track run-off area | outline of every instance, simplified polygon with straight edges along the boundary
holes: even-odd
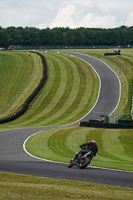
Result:
[[[129,187],[133,188],[133,173],[120,170],[113,170],[93,167],[89,166],[86,170],[80,170],[74,167],[75,168],[67,169],[67,164],[61,163],[52,162],[44,160],[31,156],[25,152],[25,140],[32,135],[44,130],[53,129],[60,127],[61,126],[50,126],[42,126],[34,128],[28,128],[9,130],[0,131],[0,171],[17,173],[35,175],[45,177],[50,177],[62,179],[68,179],[107,184],[119,186]],[[108,113],[108,115],[112,114],[116,108],[119,102],[121,93],[121,88],[120,81],[117,75],[111,69],[107,64],[99,60],[89,56],[75,53],[71,53],[70,56],[74,56],[83,60],[89,64],[95,70],[98,75],[100,83],[99,91],[97,99],[95,104],[91,110],[83,117],[72,124],[66,125],[64,126],[77,126],[78,121],[86,121],[90,119],[94,116],[94,112],[99,113],[103,112]]]

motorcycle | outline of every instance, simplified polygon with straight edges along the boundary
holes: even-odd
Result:
[[[70,168],[74,166],[74,165],[78,165],[76,166],[80,168],[80,169],[84,169],[85,168],[90,164],[92,159],[94,155],[93,155],[92,151],[91,151],[87,152],[88,153],[78,155],[78,157],[76,158],[74,158],[71,160],[70,161],[68,164],[68,168]]]

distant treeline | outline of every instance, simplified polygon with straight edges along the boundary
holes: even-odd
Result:
[[[118,45],[116,46],[122,45],[124,46],[129,45],[133,45],[133,26],[131,27],[121,26],[121,27],[109,29],[97,28],[82,28],[84,27],[72,29],[68,27],[64,28],[54,28],[52,29],[48,28],[44,29],[40,29],[32,27],[12,27],[4,28],[0,27],[0,47],[7,47],[11,45],[54,45],[75,46],[102,46],[107,45],[111,46]]]

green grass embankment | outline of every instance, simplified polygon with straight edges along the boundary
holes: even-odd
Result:
[[[70,56],[66,55],[51,53],[44,53],[47,63],[48,69],[48,78],[45,85],[34,100],[25,114],[18,119],[13,122],[9,123],[8,128],[10,124],[14,127],[34,126],[51,125],[55,125],[68,124],[73,122],[79,119],[85,115],[92,107],[96,101],[99,87],[99,80],[97,76],[90,66],[86,63],[80,60]]]
[[[1,81],[0,88],[0,119],[7,117],[18,111],[22,106],[27,98],[32,93],[39,83],[42,76],[42,65],[40,57],[34,54],[31,56],[29,56],[29,53],[17,52],[0,52],[0,77]]]
[[[35,176],[20,175],[14,174],[0,173],[0,199],[5,200],[5,199],[16,200],[23,200],[21,199],[28,200],[62,200],[82,200],[80,199],[89,200],[131,200],[133,195],[133,189],[126,188],[122,187],[118,187],[100,184],[89,183],[77,181],[67,180],[63,180],[48,178],[35,177]]]
[[[48,79],[43,89],[35,99],[31,105],[28,111],[21,117],[14,122],[8,124],[8,126],[13,127],[39,126],[46,125],[53,125],[68,124],[73,122],[79,119],[89,111],[95,103],[97,96],[99,84],[98,78],[94,72],[89,65],[78,59],[70,56],[49,52],[45,53],[41,53],[46,57],[48,68]],[[90,50],[70,50],[72,51],[76,51],[90,55],[98,58],[102,60],[108,64],[118,75],[120,79],[121,83],[121,99],[119,104],[115,112],[116,116],[120,115],[124,110],[125,114],[124,119],[131,119],[130,113],[131,107],[132,83],[132,64],[133,62],[132,49],[126,50],[122,50],[121,56],[104,56],[104,52],[108,50],[88,49]],[[4,125],[0,126],[4,128]]]
[[[79,145],[94,138],[97,142],[99,150],[97,156],[93,158],[91,165],[99,167],[118,169],[130,171],[133,171],[133,138],[132,129],[129,130],[125,129],[102,129],[79,127],[66,127],[44,131],[33,136],[27,141],[26,145],[26,149],[34,156],[50,160],[56,161],[63,162],[67,163],[71,159],[73,158],[76,152],[80,149]]]

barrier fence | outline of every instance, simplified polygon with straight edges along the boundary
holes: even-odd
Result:
[[[119,124],[109,123],[105,123],[96,121],[94,122],[95,121],[91,122],[92,121],[86,122],[81,122],[79,123],[81,127],[86,127],[101,128],[116,129],[133,129],[133,120],[122,120],[121,122],[121,120],[117,123]]]
[[[107,128],[111,129],[109,128],[116,129],[133,129],[133,120],[119,120],[124,116],[124,112],[123,112],[118,116],[116,118],[114,114],[114,119],[108,122],[105,120],[95,120],[95,119],[87,121],[81,122],[79,122],[79,126],[86,127],[102,128]],[[114,123],[117,121],[118,121],[118,123]],[[104,117],[103,119],[105,119]]]

